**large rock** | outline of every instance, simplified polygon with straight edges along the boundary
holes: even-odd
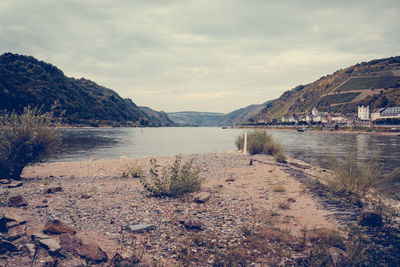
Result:
[[[77,250],[78,255],[88,260],[88,261],[92,261],[98,263],[103,262],[107,262],[108,258],[107,254],[96,244],[94,243],[84,243],[86,244],[81,244],[81,245]]]
[[[39,239],[38,242],[47,249],[51,253],[49,254],[54,254],[58,252],[61,248],[61,244],[60,246],[59,242],[52,238],[47,238],[49,239]]]
[[[75,229],[61,221],[57,219],[50,221],[49,222],[45,224],[45,226],[43,230],[44,233],[58,234],[65,233],[74,234],[76,233]]]
[[[10,241],[13,241],[20,238],[24,236],[26,236],[26,227],[22,225],[18,225],[9,229],[8,228],[8,232],[5,237],[5,238]]]
[[[9,197],[8,204],[11,207],[19,207],[26,206],[27,204],[27,203],[23,196],[19,195],[18,196],[14,196],[10,198]]]
[[[8,241],[4,240],[0,240],[0,255],[8,252],[13,252],[17,251],[17,247],[15,245]]]
[[[204,203],[210,199],[211,195],[211,193],[207,192],[200,192],[195,194],[194,195],[194,201],[198,203]]]

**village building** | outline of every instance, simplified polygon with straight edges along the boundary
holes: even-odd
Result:
[[[380,114],[381,118],[399,118],[400,116],[400,107],[391,107],[383,110]]]
[[[358,119],[363,120],[370,120],[369,106],[364,107],[363,104],[362,106],[358,106]]]

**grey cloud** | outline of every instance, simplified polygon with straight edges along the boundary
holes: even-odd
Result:
[[[398,1],[383,0],[379,1],[319,1],[315,0],[301,1],[222,0],[218,1],[144,0],[139,1],[123,0],[82,0],[61,1],[41,0],[35,1],[3,0],[0,4],[0,33],[2,37],[0,50],[32,55],[60,67],[67,75],[88,78],[115,90],[125,97],[131,97],[139,104],[169,111],[193,109],[228,112],[235,108],[254,103],[259,103],[278,96],[285,90],[302,83],[306,83],[339,69],[363,61],[379,57],[399,55],[400,34],[398,30],[400,9]],[[208,93],[211,98],[191,102],[186,96],[203,96]]]

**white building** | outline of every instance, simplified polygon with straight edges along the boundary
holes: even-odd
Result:
[[[400,107],[389,107],[391,108],[387,108],[380,113],[381,118],[396,118],[400,117]]]
[[[318,109],[317,111],[316,107],[313,107],[312,111],[312,115],[315,116],[318,114]]]
[[[385,109],[383,108],[378,108],[380,109],[376,109],[372,110],[371,114],[370,115],[371,120],[373,121],[381,118],[381,112]]]
[[[362,104],[361,108],[359,105],[358,110],[358,118],[361,120],[370,120],[369,106],[364,107]]]

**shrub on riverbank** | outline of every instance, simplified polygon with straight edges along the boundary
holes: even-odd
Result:
[[[145,189],[153,196],[160,197],[164,196],[173,197],[179,197],[189,193],[195,192],[199,190],[204,179],[199,176],[200,170],[199,168],[193,166],[193,159],[182,165],[182,157],[177,155],[173,165],[168,168],[164,166],[158,165],[155,159],[151,159],[150,162],[152,166],[150,170],[150,179],[143,178],[142,176],[141,181]]]
[[[256,130],[247,134],[247,150],[250,155],[261,154],[273,155],[278,162],[285,162],[286,158],[281,144],[274,140],[271,134],[269,134],[264,130]],[[235,142],[237,149],[244,150],[244,133],[236,138]]]
[[[373,155],[365,164],[357,160],[354,149],[351,149],[345,161],[341,162],[335,159],[331,159],[331,167],[332,173],[326,177],[327,186],[330,191],[336,195],[347,198],[351,196],[356,198],[359,200],[365,200],[366,195],[373,192],[374,194],[382,193],[381,186],[386,183],[390,182],[396,178],[397,169],[387,175],[383,175],[382,168],[379,164],[379,155],[377,154]]]
[[[42,161],[57,150],[61,144],[61,140],[58,131],[54,126],[58,125],[54,120],[53,114],[50,112],[43,113],[39,108],[25,108],[23,114],[17,114],[16,112],[8,113],[5,112],[0,115],[0,177],[8,179],[19,179],[24,167],[30,164]]]

